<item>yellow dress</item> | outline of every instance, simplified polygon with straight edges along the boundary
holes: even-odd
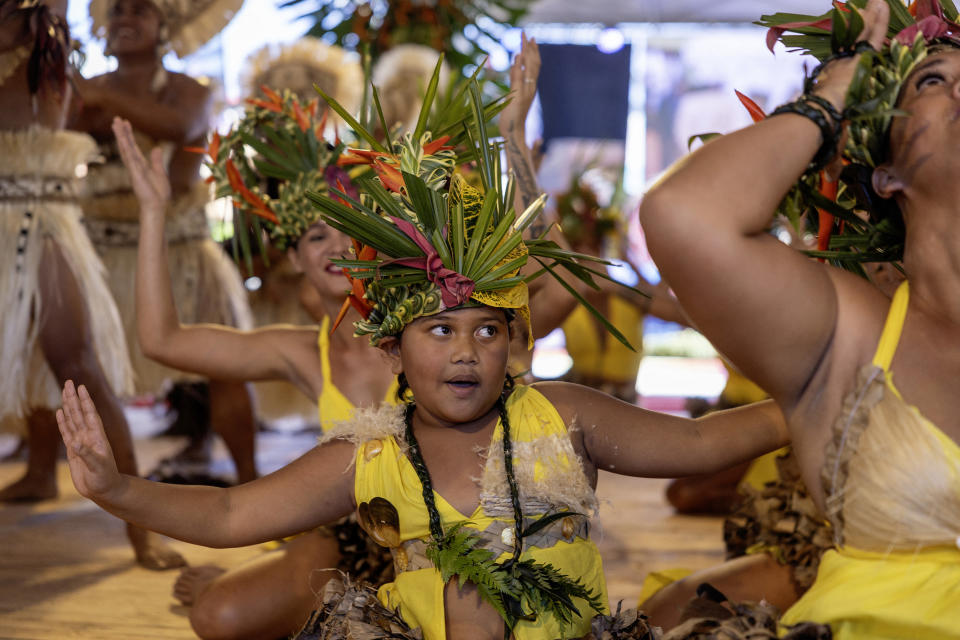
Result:
[[[329,356],[329,331],[330,319],[325,316],[321,322],[318,335],[318,353],[321,363],[323,379],[323,386],[318,398],[318,413],[321,427],[324,432],[329,431],[334,424],[348,420],[353,416],[355,407],[332,382],[332,374]],[[396,393],[398,386],[396,378],[388,388],[384,401],[388,404],[397,404]]]
[[[594,318],[586,308],[579,304],[562,325],[566,342],[566,349],[572,360],[571,374],[587,379],[600,379],[618,383],[635,382],[642,357],[642,337],[643,315],[637,306],[617,296],[609,296],[608,320],[638,349],[633,352],[617,340],[607,335],[605,331],[599,334],[594,324]]]
[[[425,640],[443,640],[445,636],[443,585],[440,575],[423,553],[430,538],[428,514],[422,495],[422,484],[403,450],[403,415],[395,409],[393,435],[357,440],[355,495],[362,525],[365,510],[385,500],[392,505],[400,524],[392,542],[396,580],[379,588],[378,597],[385,606],[398,610],[408,625],[422,628]],[[564,509],[588,512],[596,503],[568,437],[566,426],[553,406],[541,393],[529,387],[518,386],[506,401],[514,446],[514,460],[524,514],[533,516]],[[549,563],[563,573],[574,578],[600,596],[606,610],[607,597],[600,555],[594,543],[589,540],[587,518],[573,517],[558,520],[531,539],[525,539],[522,557]],[[497,422],[482,480],[481,502],[470,516],[458,512],[437,493],[435,501],[445,529],[464,520],[484,538],[484,547],[498,552],[501,561],[511,555],[512,548],[502,539],[502,531],[513,527],[512,509],[505,492],[506,478],[502,470],[502,425]],[[521,621],[513,633],[516,640],[553,640],[562,636],[555,619],[543,616],[532,622]],[[573,599],[582,613],[566,630],[567,637],[580,637],[588,633],[593,612],[584,600]],[[550,497],[550,491],[565,493]]]
[[[896,292],[873,363],[860,372],[860,383],[846,401],[827,451],[823,475],[827,496],[827,512],[833,524],[838,548],[823,555],[817,579],[810,589],[781,619],[785,626],[807,620],[831,625],[835,640],[848,640],[852,638],[934,640],[960,637],[960,447],[900,396],[894,384],[891,365],[906,314],[909,289],[905,281]]]

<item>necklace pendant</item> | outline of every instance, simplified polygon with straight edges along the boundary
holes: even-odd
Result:
[[[501,542],[505,545],[509,547],[514,547],[516,542],[516,538],[514,529],[512,524],[503,529],[500,536]]]

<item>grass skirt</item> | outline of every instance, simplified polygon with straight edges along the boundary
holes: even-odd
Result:
[[[199,182],[194,189],[173,203],[167,217],[167,249],[173,297],[182,324],[211,323],[246,329],[252,328],[249,306],[238,270],[230,258],[209,236],[204,208],[209,199],[207,185]],[[108,282],[119,310],[135,373],[135,385],[137,394],[160,392],[168,380],[178,381],[197,380],[201,378],[162,365],[144,356],[139,347],[136,325],[135,284],[139,222],[130,219],[131,211],[135,217],[140,208],[130,192],[115,191],[86,200],[84,207],[87,227],[108,273]]]
[[[77,176],[83,174],[86,162],[97,153],[93,140],[84,134],[38,128],[0,132],[0,296],[3,311],[0,347],[0,425],[22,431],[21,418],[34,408],[54,408],[60,406],[60,386],[47,364],[38,340],[39,324],[36,320],[44,313],[39,295],[39,281],[44,242],[48,238],[54,241],[65,258],[80,288],[88,310],[91,340],[107,381],[119,396],[132,393],[132,373],[126,344],[122,338],[121,321],[106,282],[104,268],[81,223],[81,211],[76,199]]]

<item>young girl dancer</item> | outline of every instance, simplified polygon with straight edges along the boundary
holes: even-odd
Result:
[[[327,223],[351,234],[362,245],[356,259],[340,261],[355,279],[354,304],[365,313],[355,327],[381,349],[405,390],[406,405],[360,412],[326,436],[323,443],[283,469],[249,484],[227,489],[160,485],[117,473],[94,406],[84,390],[67,383],[59,423],[67,442],[78,491],[119,516],[181,539],[216,547],[251,544],[307,530],[354,512],[373,540],[391,548],[398,577],[378,591],[380,600],[428,638],[503,638],[505,622],[516,639],[585,636],[593,614],[607,612],[600,559],[582,516],[594,512],[597,468],[631,475],[668,476],[717,469],[783,445],[786,436],[779,412],[771,402],[694,421],[645,411],[581,386],[559,383],[512,387],[506,373],[511,316],[527,317],[526,283],[518,273],[528,254],[571,266],[568,255],[547,242],[521,242],[522,231],[540,211],[535,205],[517,217],[499,183],[499,169],[482,136],[476,153],[485,191],[474,190],[449,168],[424,157],[419,144],[429,136],[409,136],[401,156],[379,155],[382,182],[363,181],[364,200],[393,215],[388,219],[347,197],[353,207],[315,195]],[[160,186],[166,181],[158,155],[148,167],[120,125],[120,144],[136,181]],[[267,357],[282,367],[283,360],[248,343],[237,344],[251,362]],[[401,174],[402,184],[390,169],[399,166],[420,171]],[[304,355],[289,351],[287,358],[312,356],[313,345],[303,346]],[[199,346],[198,360],[213,357]],[[367,246],[377,249],[381,257],[371,259]]]

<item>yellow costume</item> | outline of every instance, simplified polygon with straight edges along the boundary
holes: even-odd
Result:
[[[323,378],[323,386],[318,398],[318,410],[321,427],[324,432],[329,431],[335,424],[352,418],[355,408],[352,404],[333,383],[329,355],[329,331],[330,319],[325,316],[321,322],[318,335],[318,353],[321,363]],[[396,404],[397,383],[395,379],[389,387],[384,402],[388,404]]]
[[[617,296],[609,296],[608,320],[639,350],[633,351],[607,334],[605,329],[596,330],[597,322],[585,307],[579,304],[562,325],[566,341],[566,349],[573,361],[571,373],[582,377],[607,380],[618,383],[625,382],[635,382],[642,357],[642,331],[643,315],[637,306]]]
[[[391,545],[397,578],[379,589],[378,596],[383,605],[399,611],[409,626],[422,628],[425,640],[445,639],[443,584],[440,575],[423,553],[431,537],[428,513],[422,497],[422,484],[405,453],[403,412],[395,407],[377,411],[361,410],[355,422],[342,424],[325,436],[324,440],[343,437],[357,442],[355,493],[361,524],[370,527],[369,510],[393,510],[399,526],[386,532],[374,525],[370,535]],[[597,503],[568,437],[566,426],[550,402],[535,389],[519,385],[505,402],[512,429],[515,471],[525,514],[538,516],[551,511],[566,510],[590,513]],[[480,504],[469,517],[458,512],[439,495],[435,496],[444,529],[464,521],[482,537],[484,547],[499,553],[499,561],[510,557],[513,547],[503,530],[513,531],[513,516],[503,464],[502,424],[497,422],[482,479]],[[525,540],[521,559],[531,558],[551,565],[599,595],[606,609],[606,590],[599,551],[588,537],[586,518],[572,516],[557,521]],[[562,635],[556,620],[542,616],[533,622],[520,621],[513,634],[517,640],[552,640]],[[566,632],[568,637],[580,637],[589,632],[593,612],[583,600],[574,599],[582,615],[576,618]]]
[[[566,349],[573,362],[564,380],[593,387],[631,403],[636,401],[636,381],[642,356],[642,342],[643,314],[637,306],[618,296],[608,296],[607,318],[638,350],[632,351],[611,336],[606,336],[606,330],[602,328],[585,307],[579,305],[562,325],[566,342]]]
[[[782,617],[785,625],[807,620],[830,624],[835,640],[908,638],[918,640],[960,638],[960,551],[957,546],[960,533],[960,447],[919,412],[916,407],[907,404],[894,385],[891,364],[903,326],[909,294],[908,284],[904,281],[894,297],[873,364],[862,369],[856,389],[846,399],[827,452],[823,475],[827,496],[827,512],[834,526],[838,549],[824,554],[814,586]]]

